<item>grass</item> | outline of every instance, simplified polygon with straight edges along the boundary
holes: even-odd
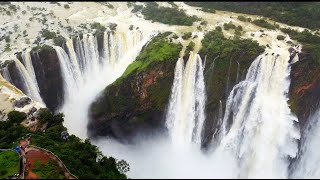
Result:
[[[4,179],[8,177],[9,176],[19,173],[19,155],[14,151],[6,151],[4,152],[0,152],[0,179]]]
[[[35,163],[35,166],[33,170],[32,171],[36,174],[37,174],[40,179],[64,179],[64,172],[59,166],[57,162],[52,160],[49,160],[47,164],[42,164],[38,159]]]
[[[122,77],[123,78],[127,77],[127,76],[135,71],[137,72],[135,73],[139,73],[146,69],[149,65],[155,62],[169,60],[173,58],[171,57],[176,57],[179,53],[181,48],[180,46],[159,38],[157,38],[153,40],[153,42],[148,45],[136,59],[135,61],[128,66]]]

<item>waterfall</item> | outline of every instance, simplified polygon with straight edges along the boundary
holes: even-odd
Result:
[[[11,78],[10,73],[7,66],[2,69],[3,78],[7,80],[6,81],[10,82],[11,83],[12,83],[12,79]]]
[[[221,144],[217,147],[216,152],[224,152],[230,155],[235,160],[238,165],[239,173],[236,177],[245,178],[288,178],[288,173],[289,157],[295,158],[298,150],[297,141],[300,137],[299,129],[292,123],[298,119],[292,115],[287,103],[287,95],[290,82],[289,73],[290,75],[290,67],[288,63],[289,56],[289,52],[285,49],[275,47],[274,49],[281,56],[274,56],[270,53],[261,55],[254,60],[249,69],[247,74],[246,79],[237,84],[231,91],[226,104],[226,108],[222,126],[220,130]]]
[[[231,64],[231,58],[229,61],[228,75],[227,76],[226,88],[225,92],[226,96],[228,95],[229,91],[230,78]]]
[[[104,32],[103,37],[103,46],[100,53],[98,49],[97,38],[90,33],[83,35],[83,39],[79,38],[75,39],[75,47],[70,39],[67,39],[66,44],[66,51],[60,47],[54,45],[54,48],[57,52],[64,81],[64,104],[57,110],[64,113],[67,120],[63,124],[69,129],[70,133],[74,134],[82,138],[87,138],[88,109],[90,105],[103,89],[122,75],[128,65],[133,61],[140,51],[143,46],[148,42],[155,33],[147,33],[143,37],[141,31],[135,30],[126,32],[115,31],[114,33],[110,32]]]
[[[320,145],[319,139],[320,137],[320,123],[319,119],[320,115],[320,109],[318,109],[313,115],[309,117],[308,122],[305,129],[304,130],[304,135],[302,138],[302,143],[300,151],[300,156],[297,161],[295,161],[294,167],[292,170],[292,174],[290,178],[299,179],[316,179],[320,177],[320,167],[319,169],[320,155],[318,149]]]
[[[237,60],[237,69],[236,82],[237,84],[239,81],[240,67],[240,64]]]
[[[193,142],[197,144],[201,144],[202,136],[202,131],[203,125],[205,118],[205,99],[206,101],[205,88],[203,74],[203,69],[202,60],[199,55],[191,52],[187,63],[185,67],[183,65],[183,59],[179,58],[176,65],[175,70],[174,81],[173,85],[166,118],[166,124],[170,134],[173,144],[178,146],[182,146],[187,145]]]
[[[23,65],[18,59],[14,59],[17,69],[23,80],[24,85],[26,92],[23,92],[34,100],[40,102],[38,103],[44,104],[42,99],[39,93],[39,89],[35,79],[33,79],[32,75],[29,74],[27,70]],[[31,60],[29,59],[28,61],[26,57],[26,62],[32,63],[30,62]]]

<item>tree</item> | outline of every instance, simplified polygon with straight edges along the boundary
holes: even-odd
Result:
[[[67,3],[66,5],[65,3],[64,8],[69,9],[70,7]]]
[[[129,170],[130,172],[130,167],[128,163],[124,160],[119,160],[121,161],[118,161],[116,165],[119,172],[124,174],[128,172]]]
[[[26,113],[17,111],[14,110],[14,111],[9,112],[8,115],[8,120],[14,123],[21,123],[24,119],[28,118],[27,117]]]

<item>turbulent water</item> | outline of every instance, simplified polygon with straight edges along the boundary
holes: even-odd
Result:
[[[221,144],[217,147],[217,151],[228,151],[239,164],[239,178],[285,178],[289,176],[287,171],[289,163],[288,157],[295,158],[298,150],[297,141],[300,137],[299,130],[293,122],[298,120],[291,113],[287,103],[287,95],[290,82],[289,78],[290,70],[288,64],[289,54],[286,49],[275,48],[275,56],[269,52],[261,55],[254,61],[249,69],[245,80],[236,85],[231,92],[228,99],[222,127],[220,133]]]
[[[297,119],[291,112],[287,103],[287,96],[290,83],[290,66],[288,62],[290,54],[286,48],[281,48],[274,45],[272,50],[268,50],[256,58],[251,65],[245,78],[232,88],[227,101],[224,115],[222,111],[222,105],[220,101],[219,118],[220,129],[215,133],[211,149],[208,153],[203,153],[199,147],[201,140],[201,130],[203,125],[204,111],[204,106],[198,104],[205,103],[205,98],[201,58],[195,54],[191,54],[185,66],[182,59],[178,59],[175,70],[174,81],[167,114],[167,127],[169,131],[169,137],[159,137],[159,139],[140,139],[139,145],[125,146],[109,140],[102,140],[95,141],[105,152],[116,157],[126,159],[132,167],[128,175],[134,178],[262,178],[289,178],[289,172],[290,158],[296,158],[298,151],[298,141],[300,137],[299,127],[295,126]],[[202,107],[201,111],[197,111],[197,107]],[[239,79],[239,67],[237,74]]]
[[[320,143],[319,139],[320,137],[320,123],[319,119],[320,115],[320,109],[318,109],[313,115],[309,117],[308,123],[304,131],[304,135],[302,138],[302,146],[300,152],[300,156],[299,158],[293,166],[291,178],[299,179],[300,178],[312,179],[320,177],[320,170],[319,166],[320,160],[320,155],[319,151]]]
[[[114,34],[110,32],[104,32],[103,47],[100,53],[98,49],[98,45],[96,37],[91,34],[84,34],[82,40],[78,38],[74,47],[71,39],[67,39],[66,46],[66,51],[60,47],[54,46],[59,58],[61,68],[64,81],[65,95],[64,93],[65,102],[59,111],[63,112],[68,120],[63,123],[68,128],[70,132],[82,138],[86,138],[87,136],[88,109],[90,105],[101,91],[109,84],[122,75],[126,68],[136,57],[144,44],[148,42],[153,34],[144,34],[138,30],[132,30],[134,31],[122,32],[116,31]]]
[[[184,67],[183,59],[179,58],[176,65],[175,71],[174,82],[167,115],[167,126],[169,130],[172,139],[172,143],[177,146],[185,145],[193,142],[199,144],[201,143],[202,132],[203,124],[205,119],[205,115],[204,111],[206,98],[205,91],[202,60],[199,55],[191,52],[189,59],[187,62],[186,67]]]
[[[26,67],[17,59],[14,59],[15,63],[19,73],[23,80],[26,95],[27,95],[33,99],[43,104],[44,104],[40,95],[39,89],[36,79],[35,81],[34,71],[31,71],[31,68],[28,68],[31,62],[30,57],[30,54],[28,53],[29,55],[25,55],[23,59],[27,63]],[[27,69],[25,68],[27,67]]]

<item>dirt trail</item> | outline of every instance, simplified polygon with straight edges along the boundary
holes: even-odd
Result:
[[[62,163],[56,157],[50,153],[45,151],[44,150],[33,147],[28,147],[29,143],[29,142],[25,140],[21,140],[20,143],[21,148],[22,146],[22,155],[24,155],[24,160],[25,158],[24,165],[24,171],[28,172],[24,178],[27,179],[39,179],[38,175],[36,174],[32,171],[35,167],[35,162],[39,160],[42,164],[47,164],[49,160],[53,160],[53,161],[57,162],[64,172],[64,175],[66,179],[77,179],[68,173],[68,172],[64,167]]]

